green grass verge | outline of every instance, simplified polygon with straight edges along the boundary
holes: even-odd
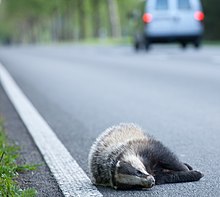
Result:
[[[218,46],[220,46],[220,40],[203,40],[203,43],[207,45]]]
[[[0,118],[0,196],[3,197],[33,197],[37,195],[37,193],[35,189],[30,188],[26,189],[22,189],[20,188],[18,182],[15,180],[19,177],[19,173],[24,172],[31,170],[35,170],[37,166],[35,165],[17,165],[16,160],[19,156],[18,152],[19,148],[15,146],[11,146],[7,141],[7,138],[4,131],[3,124],[3,122]]]
[[[105,38],[89,38],[82,40],[74,41],[58,42],[52,43],[52,42],[47,44],[55,44],[62,45],[71,44],[69,45],[75,44],[96,46],[100,45],[103,46],[107,46],[124,45],[131,45],[133,41],[133,38],[131,37],[112,38],[108,38],[109,37]]]

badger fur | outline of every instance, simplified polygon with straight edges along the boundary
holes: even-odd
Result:
[[[152,137],[144,133],[140,127],[132,123],[122,124],[109,128],[102,133],[97,139],[92,146],[89,155],[89,170],[93,184],[98,185],[109,186],[118,189],[127,189],[150,188],[157,184],[174,183],[183,182],[198,181],[203,176],[200,172],[193,170],[191,166],[182,162],[166,147],[160,142],[156,140]]]

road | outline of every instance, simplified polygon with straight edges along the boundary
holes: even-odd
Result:
[[[159,139],[179,156],[181,160],[188,163],[205,175],[199,182],[156,186],[149,191],[115,191],[109,188],[98,187],[99,191],[105,196],[179,196],[220,196],[220,107],[220,47],[204,47],[200,50],[189,49],[184,51],[174,46],[158,46],[148,53],[142,52],[136,53],[126,46],[117,47],[109,46],[64,45],[43,46],[0,47],[0,60],[5,66],[21,88],[51,127],[68,150],[85,172],[88,173],[87,158],[90,147],[97,136],[108,127],[123,122],[134,122],[138,124],[147,132]]]

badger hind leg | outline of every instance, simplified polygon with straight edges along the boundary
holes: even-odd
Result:
[[[196,181],[200,180],[203,176],[202,172],[191,170],[189,171],[173,171],[163,172],[159,172],[155,174],[155,180],[157,185],[161,184],[172,183],[190,182]]]

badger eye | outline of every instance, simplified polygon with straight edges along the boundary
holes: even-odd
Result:
[[[137,170],[136,169],[136,174],[137,176],[141,176],[143,173],[141,171]]]

